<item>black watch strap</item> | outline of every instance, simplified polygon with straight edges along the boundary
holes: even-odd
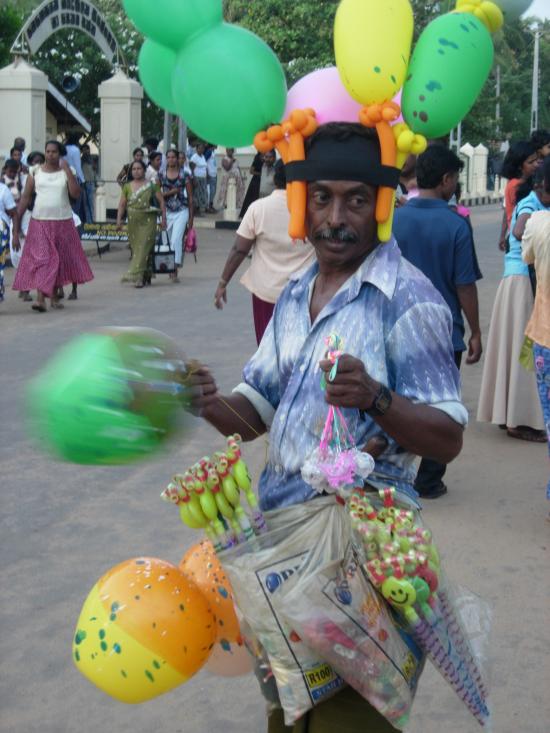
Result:
[[[392,396],[390,391],[385,385],[381,385],[370,408],[366,410],[360,410],[360,415],[364,418],[365,414],[373,417],[385,415],[389,409],[392,403]]]

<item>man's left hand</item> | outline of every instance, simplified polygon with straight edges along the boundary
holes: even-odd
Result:
[[[330,360],[326,359],[320,362],[320,367],[325,374],[327,383],[326,392],[326,401],[333,406],[355,408],[362,410],[368,410],[372,405],[379,389],[379,384],[369,376],[362,361],[348,354],[344,354],[339,357],[336,375],[333,381],[329,381],[328,376],[334,365]]]
[[[473,333],[470,338],[468,344],[468,352],[466,360],[466,364],[473,364],[478,363],[480,359],[482,354],[482,346],[481,333],[479,332],[477,333]]]

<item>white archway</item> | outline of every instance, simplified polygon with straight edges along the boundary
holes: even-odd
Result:
[[[79,30],[87,34],[96,44],[113,66],[124,66],[124,59],[117,40],[109,25],[99,10],[89,0],[44,0],[41,4],[33,11],[21,29],[11,48],[11,52],[16,55],[29,56],[35,54],[46,41],[55,33],[63,29]]]

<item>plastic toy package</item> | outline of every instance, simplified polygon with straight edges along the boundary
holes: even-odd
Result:
[[[285,587],[275,601],[289,622],[307,644],[318,652],[336,671],[339,675],[398,729],[402,730],[407,723],[418,681],[424,663],[425,655],[413,639],[396,620],[385,602],[373,588],[359,562],[355,551],[350,543],[343,558],[313,573],[301,573],[292,587]]]

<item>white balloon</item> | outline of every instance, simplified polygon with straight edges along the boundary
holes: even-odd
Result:
[[[494,0],[497,5],[501,8],[505,16],[505,20],[517,19],[527,11],[532,4],[534,0]]]

